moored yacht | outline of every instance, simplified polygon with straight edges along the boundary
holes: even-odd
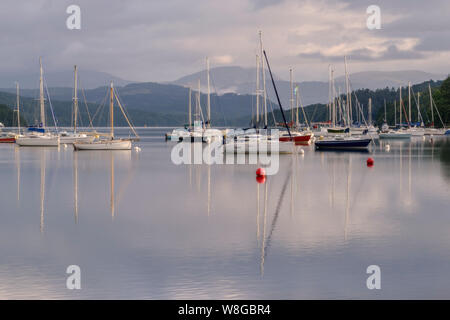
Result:
[[[16,143],[20,146],[35,146],[40,147],[49,146],[53,147],[55,146],[59,146],[60,140],[58,135],[47,131],[46,126],[45,108],[44,97],[44,88],[43,73],[42,60],[40,57],[40,96],[39,100],[40,108],[40,123],[39,127],[35,128],[29,128],[29,133],[23,136],[19,135],[16,139]]]
[[[110,126],[111,130],[110,135],[108,139],[104,139],[96,140],[89,142],[85,142],[77,141],[73,143],[74,150],[131,150],[132,146],[132,139],[118,139],[114,137],[114,98],[115,98],[122,112],[134,134],[138,136],[134,129],[131,125],[128,118],[125,113],[123,109],[117,96],[114,91],[113,83],[111,81],[110,90]]]

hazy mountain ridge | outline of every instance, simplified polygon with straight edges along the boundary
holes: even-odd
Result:
[[[421,71],[411,70],[403,71],[367,71],[354,73],[349,76],[353,91],[365,88],[372,90],[389,87],[397,88],[401,85],[407,85],[409,80],[412,83],[418,83],[430,80],[442,80],[447,76],[443,74],[434,74]],[[245,68],[232,66],[234,67],[222,67],[212,68],[210,71],[211,82],[219,94],[231,91],[238,94],[254,94],[256,89],[256,68]],[[303,105],[307,105],[317,103],[326,103],[328,100],[328,95],[329,85],[327,81],[302,81],[293,83],[299,86]],[[197,88],[197,80],[201,80],[201,89],[204,93],[206,89],[206,70],[204,70],[193,74],[185,76],[172,82],[175,84]],[[290,82],[274,75],[277,88],[283,106],[289,107],[290,101]],[[275,96],[270,79],[270,75],[266,71],[266,86],[269,97],[274,100]],[[345,90],[345,76],[340,76],[335,79],[336,92],[340,88],[343,93]]]
[[[103,72],[88,70],[84,70],[81,68],[78,73],[80,87],[91,89],[106,85],[112,81],[117,85],[120,86],[126,85],[133,82],[131,81],[125,80],[107,73]],[[5,88],[11,88],[15,87],[15,82],[19,83],[21,88],[26,89],[31,89],[38,88],[39,84],[39,72],[37,66],[36,71],[26,72],[4,72],[0,73],[0,87]],[[52,72],[46,72],[44,69],[44,78],[48,87],[73,87],[74,77],[73,70],[68,70]]]

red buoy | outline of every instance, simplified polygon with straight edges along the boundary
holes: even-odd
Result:
[[[266,174],[265,169],[263,168],[258,168],[256,171],[256,175],[261,176],[265,176]]]
[[[266,180],[266,176],[264,175],[257,175],[256,178],[256,182],[259,184],[264,184]]]
[[[367,159],[367,165],[368,167],[372,167],[374,164],[374,159],[370,157]]]

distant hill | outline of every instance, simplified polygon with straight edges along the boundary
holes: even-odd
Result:
[[[189,89],[181,85],[150,82],[127,84],[123,86],[115,85],[116,89],[135,125],[160,126],[178,126],[188,123],[188,95]],[[256,98],[254,94],[240,93],[226,93],[221,95],[211,94],[211,108],[212,124],[216,126],[247,126],[255,112],[254,108]],[[89,121],[84,102],[85,96],[91,114],[94,118],[94,124],[99,126],[107,124],[108,103],[106,96],[109,88],[105,85],[93,89],[79,90],[80,108],[83,123],[87,125]],[[304,107],[315,122],[326,120],[326,109],[323,103],[328,101],[328,83],[322,82],[304,82],[299,84]],[[59,125],[66,126],[71,125],[72,113],[72,87],[49,87],[51,99]],[[367,101],[370,96],[373,102],[373,118],[378,120],[379,111],[385,98],[389,107],[398,96],[397,89],[385,86],[381,89],[372,90],[366,89],[358,89],[356,93],[361,104],[367,109]],[[28,123],[35,123],[38,116],[38,108],[36,99],[38,95],[37,89],[21,89],[23,108],[23,115]],[[277,84],[285,110],[289,110],[288,100],[290,87],[289,82],[277,79]],[[10,106],[15,106],[15,89],[11,88],[0,89],[0,103]],[[269,92],[269,112],[273,109],[276,115],[278,109],[269,79],[267,85]],[[414,92],[425,91],[428,82],[420,82],[412,87]],[[242,87],[249,78],[254,69],[248,72],[240,70],[242,76],[241,83]],[[204,117],[206,119],[206,96],[203,92],[200,99]],[[404,72],[400,75],[395,72],[390,80],[386,80],[387,84],[392,84],[403,76]],[[364,73],[354,75],[351,80],[354,87],[353,79],[367,78],[370,74]],[[409,78],[415,74],[419,77],[427,77],[431,74],[417,72],[405,75]],[[192,91],[192,109],[194,113],[196,92]],[[388,76],[388,72],[377,73],[377,80]],[[126,125],[125,121],[120,117],[116,117],[117,125]],[[51,112],[47,106],[47,117],[50,123],[52,119]],[[441,82],[431,81],[431,85],[437,89]],[[224,81],[229,84],[231,80],[222,73]],[[322,100],[313,100],[319,91]],[[224,68],[233,74],[235,69]],[[425,94],[423,100],[423,107],[426,107]],[[270,113],[269,119],[273,117]]]
[[[228,66],[222,67],[211,68],[210,72],[211,88],[212,91],[216,91],[218,94],[229,93],[254,94],[256,89],[255,85],[256,77],[256,68],[245,68],[237,66]],[[201,89],[205,93],[207,89],[207,73],[206,69],[180,78],[170,83],[182,86],[194,88],[198,88],[198,81],[200,79]],[[270,80],[270,74],[266,71],[267,84]],[[279,80],[279,78],[274,74],[275,79]]]
[[[355,90],[364,88],[372,90],[385,88],[390,87],[398,88],[400,86],[407,86],[408,82],[415,84],[431,80],[442,80],[446,78],[448,74],[435,74],[414,70],[407,70],[403,71],[367,71],[354,73],[350,75],[350,79],[352,86]],[[335,78],[337,83],[345,83],[345,76]]]
[[[391,87],[397,88],[401,85],[407,85],[408,81],[412,83],[418,83],[432,79],[435,80],[441,80],[445,78],[446,74],[433,74],[420,71],[408,70],[391,72],[383,71],[370,71],[354,73],[350,75],[350,79],[353,90],[365,88],[373,90],[380,88]],[[233,92],[239,94],[254,94],[256,86],[256,68],[228,67],[222,67],[212,68],[210,72],[211,81],[214,85],[212,90],[216,89],[219,94],[226,92]],[[299,85],[303,103],[305,105],[317,103],[326,103],[328,100],[328,90],[329,86],[327,81],[303,81],[295,83]],[[204,70],[193,74],[185,76],[171,83],[184,86],[197,87],[198,78],[201,80],[201,90],[206,92],[206,71]],[[281,101],[284,107],[289,108],[290,90],[290,82],[275,76],[277,88],[280,96]],[[275,101],[275,95],[270,81],[270,77],[267,73],[267,82],[266,86],[269,98]],[[345,78],[341,76],[335,79],[336,91],[340,86],[342,93],[345,89]]]
[[[187,123],[188,119],[188,105],[189,89],[178,85],[148,82],[144,83],[133,83],[122,87],[118,86],[115,87],[119,96],[129,112],[145,112],[150,113],[155,117],[164,119],[164,125],[173,124],[177,125]],[[217,125],[225,125],[240,117],[247,116],[249,122],[254,102],[254,96],[250,95],[240,95],[230,93],[219,96],[213,93],[211,96],[211,114],[212,122]],[[86,101],[93,104],[98,105],[106,102],[105,98],[108,92],[108,86],[83,91],[79,90],[78,95],[82,101],[86,96]],[[72,88],[49,88],[50,97],[52,101],[66,101],[71,105],[73,90]],[[22,89],[20,95],[28,98],[35,99],[38,95],[38,89]],[[207,100],[205,94],[201,94],[201,104],[204,115],[206,118],[206,108]],[[145,123],[143,117],[138,116],[136,120],[143,124],[155,123],[149,116],[145,118]],[[13,96],[15,89],[5,88],[0,91],[7,92]],[[194,113],[195,101],[195,90],[192,93],[192,109]],[[173,121],[169,120],[172,116]]]
[[[0,73],[0,87],[5,88],[11,88],[15,87],[15,81],[19,82],[21,88],[26,89],[34,89],[39,87],[39,78],[38,67],[34,70],[23,72],[4,72]],[[89,70],[84,70],[79,67],[79,78],[80,84],[83,88],[90,89],[106,85],[112,81],[117,85],[122,86],[132,82],[114,76],[107,73]],[[73,70],[60,71],[56,72],[46,72],[44,69],[44,77],[48,87],[73,87]]]

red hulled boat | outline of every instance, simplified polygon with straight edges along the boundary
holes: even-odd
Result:
[[[280,135],[279,140],[280,142],[294,141],[296,145],[297,144],[309,144],[311,141],[311,139],[314,134],[310,132],[305,133],[301,132],[291,132],[291,136],[289,136],[289,132],[288,134],[287,132]]]

